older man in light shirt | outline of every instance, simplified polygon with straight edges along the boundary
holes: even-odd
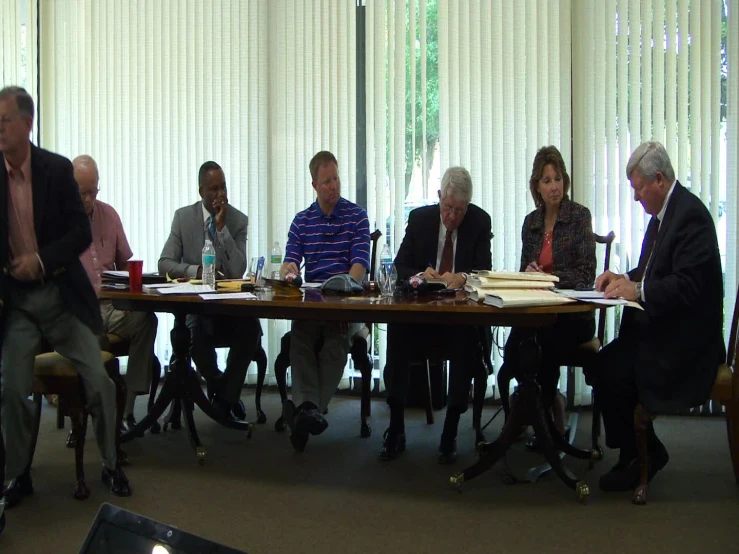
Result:
[[[78,184],[85,210],[90,220],[93,238],[91,246],[79,257],[96,291],[100,288],[103,271],[111,270],[126,270],[133,254],[126,237],[119,215],[113,207],[97,199],[99,188],[99,171],[94,158],[82,154],[73,160],[74,176]],[[158,320],[154,313],[124,311],[113,308],[112,303],[104,300],[100,302],[101,314],[105,333],[115,334],[130,343],[128,363],[125,378],[127,393],[124,415],[124,425],[128,430],[136,424],[133,412],[136,396],[149,391],[152,370],[154,363],[154,343],[156,336]]]

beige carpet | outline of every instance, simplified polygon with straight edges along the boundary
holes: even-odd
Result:
[[[359,439],[359,401],[341,396],[330,405],[329,428],[321,437],[311,439],[304,454],[293,453],[286,435],[274,433],[272,425],[278,413],[278,396],[270,391],[264,404],[270,422],[257,428],[252,439],[220,427],[197,414],[201,438],[209,452],[206,466],[198,467],[184,430],[146,437],[125,446],[134,463],[126,471],[135,489],[131,499],[113,498],[100,482],[95,442],[88,441],[86,466],[93,496],[85,502],[72,499],[73,453],[64,447],[65,432],[54,429],[54,410],[45,407],[33,475],[36,493],[8,514],[7,530],[0,536],[0,553],[77,553],[100,504],[106,501],[254,554],[293,553],[393,552],[570,553],[574,551],[605,553],[739,553],[739,493],[731,469],[723,419],[713,418],[661,418],[656,426],[671,455],[670,463],[653,482],[647,507],[633,507],[628,493],[606,495],[597,490],[597,477],[615,462],[612,453],[587,475],[587,462],[570,461],[569,466],[590,483],[593,493],[587,505],[577,503],[573,493],[552,475],[536,484],[503,485],[500,466],[464,486],[461,495],[447,485],[450,474],[475,460],[469,412],[461,423],[458,464],[452,468],[437,465],[435,455],[444,412],[437,412],[437,424],[427,427],[422,411],[408,411],[408,451],[397,462],[380,462],[377,457],[389,415],[384,402],[373,402],[373,437]],[[508,458],[520,476],[539,457],[525,452],[521,442]],[[587,444],[589,416],[583,416],[577,442]],[[500,416],[487,431],[490,438],[500,430]],[[253,394],[248,390],[243,397],[253,416]],[[494,411],[485,408],[485,421]]]

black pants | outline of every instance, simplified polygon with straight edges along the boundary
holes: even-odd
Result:
[[[634,412],[639,400],[634,361],[638,345],[636,337],[622,335],[604,347],[598,355],[598,363],[589,377],[593,382],[595,393],[595,401],[601,410],[606,439],[606,446],[621,449],[624,454],[635,456],[636,452],[634,421]]]
[[[475,326],[403,324],[388,324],[387,333],[387,361],[384,372],[384,379],[387,392],[387,402],[391,409],[391,427],[403,427],[403,411],[409,386],[410,366],[411,361],[425,360],[429,353],[450,360],[449,387],[447,405],[447,416],[454,413],[457,422],[460,415],[467,410],[471,380],[482,365],[482,351],[480,341],[480,329]],[[453,432],[456,436],[456,421]]]
[[[262,332],[258,318],[248,317],[220,316],[216,317],[187,316],[187,325],[191,332],[191,356],[199,371],[209,383],[209,387],[219,381],[216,394],[225,402],[233,403],[238,401],[248,368],[257,350]],[[229,346],[226,371],[221,375],[218,369],[215,348]]]
[[[541,365],[537,374],[537,379],[541,387],[543,401],[549,406],[554,399],[560,375],[560,362],[566,354],[572,351],[580,345],[592,339],[595,331],[595,318],[574,318],[560,317],[552,327],[543,328],[535,331],[517,328],[512,329],[504,348],[504,362],[498,374],[498,381],[504,405],[507,410],[508,384],[512,377],[520,381],[521,369],[519,359],[520,354],[519,347],[522,341],[534,334],[541,351]]]

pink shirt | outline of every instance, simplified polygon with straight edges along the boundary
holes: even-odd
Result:
[[[24,254],[36,254],[38,250],[37,240],[34,225],[31,164],[31,148],[29,142],[27,154],[23,162],[17,168],[11,167],[7,159],[4,159],[6,169],[8,173],[8,222],[10,251],[12,260]]]
[[[112,206],[100,201],[96,201],[90,219],[93,239],[90,247],[80,255],[80,259],[92,283],[97,289],[101,284],[103,271],[120,269],[133,255],[121,223],[120,217]]]

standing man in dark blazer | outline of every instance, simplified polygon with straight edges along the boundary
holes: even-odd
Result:
[[[91,228],[80,197],[70,160],[31,145],[29,137],[33,125],[34,105],[31,96],[21,87],[8,87],[0,90],[0,253],[2,269],[0,276],[0,371],[2,375],[2,424],[7,453],[5,477],[11,481],[2,493],[9,508],[33,492],[29,468],[34,410],[28,399],[32,387],[34,360],[43,339],[59,353],[72,361],[83,382],[103,465],[103,480],[118,497],[132,494],[127,479],[117,464],[115,442],[115,387],[105,371],[97,336],[102,330],[100,311],[93,287],[79,259],[80,254],[91,244]]]
[[[664,146],[657,142],[647,142],[639,146],[630,157],[626,170],[636,200],[652,216],[645,235],[638,267],[621,276],[607,271],[596,279],[596,290],[605,291],[607,297],[619,297],[639,303],[643,309],[625,308],[619,336],[600,352],[598,365],[593,369],[596,401],[601,405],[608,447],[620,449],[618,464],[600,478],[600,489],[608,491],[633,489],[639,480],[634,424],[634,410],[639,402],[650,413],[675,412],[703,404],[709,395],[720,363],[726,356],[722,332],[723,314],[723,294],[722,271],[715,227],[709,212],[702,202],[676,180],[673,168]],[[650,427],[648,448],[650,480],[669,461],[665,447]]]
[[[410,213],[405,235],[395,260],[399,281],[421,273],[425,278],[443,278],[449,288],[460,288],[465,285],[468,271],[491,269],[491,218],[485,211],[471,203],[472,183],[470,173],[462,167],[451,167],[444,173],[439,194],[440,204],[415,209]],[[441,345],[450,361],[450,372],[447,411],[439,451],[439,463],[453,463],[456,459],[456,435],[460,416],[467,410],[470,385],[475,369],[484,362],[480,341],[480,329],[473,326],[452,326],[405,324],[388,324],[387,333],[387,359],[384,376],[391,419],[380,455],[383,460],[393,460],[405,449],[404,410],[409,380],[409,366],[412,360],[425,358],[425,344]]]

